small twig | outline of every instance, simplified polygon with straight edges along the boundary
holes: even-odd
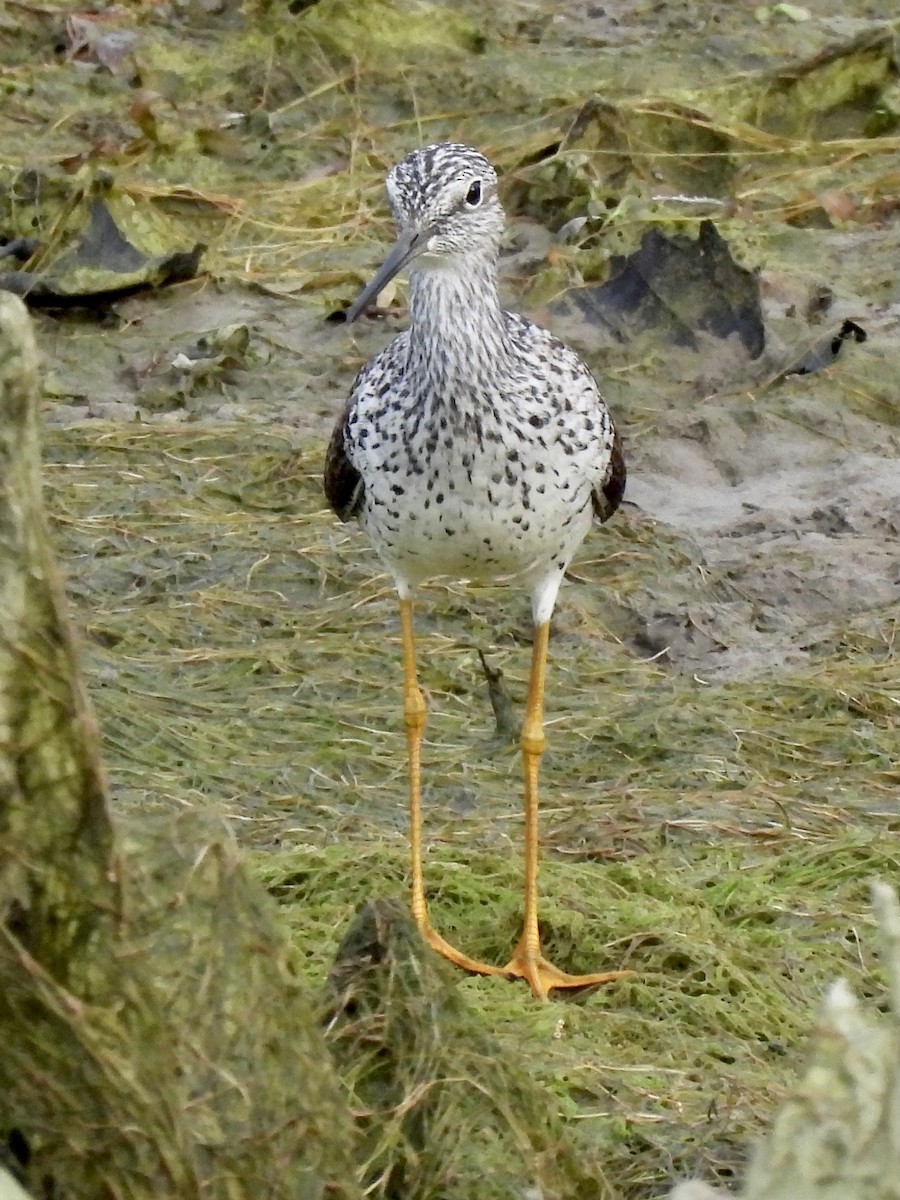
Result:
[[[477,651],[488,688],[488,692],[495,720],[496,733],[498,737],[511,742],[517,742],[521,732],[521,721],[517,714],[512,700],[503,684],[503,672],[490,666],[482,650]]]

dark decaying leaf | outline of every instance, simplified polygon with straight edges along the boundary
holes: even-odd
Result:
[[[860,344],[867,340],[867,333],[861,326],[850,320],[845,320],[837,333],[827,336],[806,352],[800,361],[783,372],[784,376],[809,374],[823,369],[831,365],[838,356],[845,341],[850,340]]]
[[[14,237],[7,240],[0,239],[0,258],[12,258],[25,263],[39,248],[39,239],[24,237]]]
[[[575,311],[589,325],[607,331],[613,341],[627,342],[649,329],[668,343],[699,350],[698,333],[724,340],[736,334],[750,359],[759,357],[764,348],[765,340],[757,274],[737,264],[712,221],[702,221],[696,240],[682,235],[668,236],[657,227],[647,230],[637,251],[626,258],[613,258],[611,278],[603,285],[571,291],[553,308],[561,313]]]
[[[24,270],[0,273],[0,289],[18,294],[32,307],[49,307],[100,306],[145,287],[157,287],[191,278],[195,275],[205,246],[199,242],[190,250],[148,257],[129,241],[120,230],[103,199],[96,196],[90,203],[87,225],[76,245],[62,254],[48,268],[35,271]]]

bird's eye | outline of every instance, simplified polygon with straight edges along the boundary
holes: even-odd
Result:
[[[474,180],[471,184],[466,194],[465,201],[467,207],[471,208],[475,208],[479,206],[482,200],[482,186],[480,180]]]

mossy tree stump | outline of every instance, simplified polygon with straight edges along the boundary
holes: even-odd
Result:
[[[218,823],[186,814],[111,819],[95,724],[83,687],[41,501],[36,350],[29,320],[21,301],[0,291],[0,1129],[27,1181],[52,1194],[99,1197],[272,1197],[347,1200],[357,1197],[355,1139],[345,1100],[319,1030],[318,1011],[291,975],[289,947],[264,890],[246,876],[227,831]]]

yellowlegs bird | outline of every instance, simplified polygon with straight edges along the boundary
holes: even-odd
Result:
[[[525,978],[536,996],[546,999],[550,990],[607,983],[628,972],[571,975],[550,964],[541,953],[537,907],[539,765],[544,748],[543,699],[550,621],[564,572],[595,518],[605,522],[620,504],[625,484],[625,460],[609,412],[587,367],[571,349],[528,319],[501,309],[497,283],[498,252],[505,221],[494,170],[484,155],[463,144],[436,144],[411,152],[387,176],[387,194],[398,230],[397,241],[378,272],[345,314],[352,322],[402,268],[408,265],[410,324],[360,371],[328,447],[323,484],[329,504],[342,520],[357,518],[394,581],[399,598],[404,678],[403,715],[408,741],[412,911],[422,935],[434,949],[468,972]],[[423,883],[420,767],[427,708],[416,674],[412,592],[417,583],[437,575],[473,579],[514,579],[530,590],[534,626],[533,655],[521,745],[524,762],[525,821],[524,928],[510,962],[502,968],[476,961],[447,943],[429,924]]]

